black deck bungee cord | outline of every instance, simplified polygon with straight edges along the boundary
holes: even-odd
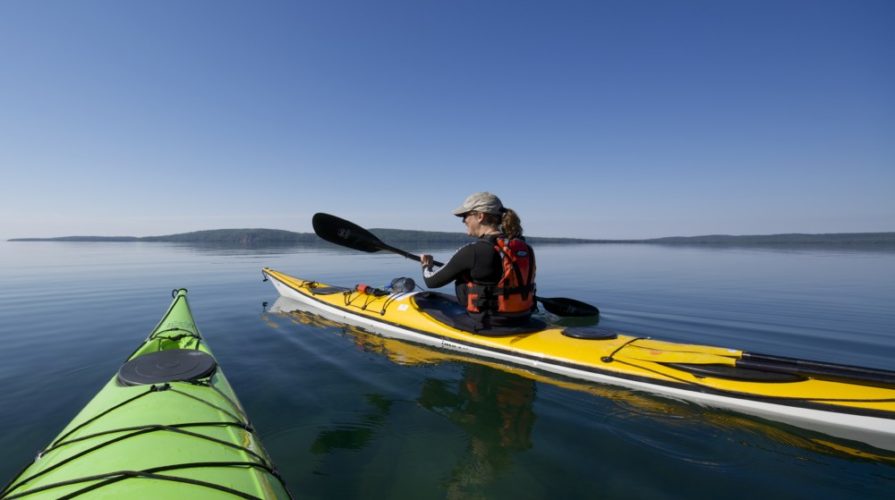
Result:
[[[614,361],[614,356],[620,351],[624,348],[630,345],[639,340],[649,340],[651,337],[636,337],[624,343],[607,356],[603,356],[600,360],[606,363],[610,363]]]
[[[241,409],[234,405],[232,401],[219,391],[215,391],[222,395],[228,403],[239,413],[239,415],[235,415],[226,409],[211,402],[197,396],[172,388],[171,391],[180,395],[197,401],[211,407],[228,415],[236,421],[247,421],[247,417]],[[210,389],[214,389],[214,386],[208,386],[198,383],[185,382],[193,385],[206,387]]]
[[[11,492],[23,485],[59,467],[79,459],[97,450],[124,440],[154,432],[163,431],[173,432],[190,436],[233,448],[248,454],[257,459],[257,463],[270,467],[269,461],[251,449],[199,433],[187,431],[180,428],[184,424],[175,424],[173,425],[152,425],[133,428],[134,432],[105,441],[69,457],[41,471],[18,482],[3,494]],[[250,427],[242,423],[212,422],[204,426],[225,426],[234,424],[252,434]],[[116,429],[83,438],[86,439],[112,433],[127,431],[129,429]],[[203,423],[187,423],[193,426],[199,426]]]
[[[251,462],[194,462],[192,463],[178,464],[155,467],[139,471],[117,471],[65,481],[39,487],[27,492],[5,497],[10,499],[21,498],[33,493],[37,493],[51,489],[89,481],[107,480],[71,493],[59,498],[72,498],[119,481],[137,477],[149,479],[167,480],[187,483],[224,491],[245,498],[260,498],[255,496],[217,484],[192,479],[161,475],[156,472],[206,467],[235,467],[258,468],[270,474],[278,480],[291,500],[292,497],[277,469],[267,464]]]
[[[115,410],[128,404],[149,394],[156,392],[164,391],[169,389],[170,385],[166,383],[158,386],[154,384],[148,388],[145,392],[139,394],[120,403],[110,407],[73,428],[68,432],[55,439],[47,448],[48,449],[56,447],[70,435],[78,430]],[[42,456],[42,453],[37,456]]]

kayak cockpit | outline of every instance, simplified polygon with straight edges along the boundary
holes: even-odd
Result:
[[[531,318],[524,322],[518,324],[494,325],[489,328],[482,328],[457,301],[455,297],[443,293],[427,291],[418,293],[413,296],[413,301],[419,309],[438,321],[459,330],[485,336],[500,337],[538,332],[547,328],[547,323],[536,318]]]

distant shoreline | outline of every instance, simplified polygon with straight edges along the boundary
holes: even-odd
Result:
[[[895,248],[895,232],[831,233],[813,234],[795,233],[764,235],[709,235],[686,237],[669,237],[645,239],[599,239],[532,237],[526,238],[533,244],[645,244],[695,246],[784,246],[789,247],[810,246],[866,248]],[[328,246],[315,233],[302,233],[271,229],[219,229],[158,236],[139,237],[129,236],[71,236],[44,238],[13,238],[6,241],[13,242],[155,242],[248,246]],[[376,236],[393,244],[402,244],[422,247],[435,245],[462,244],[469,241],[469,237],[463,233],[422,231],[391,229],[371,229]]]

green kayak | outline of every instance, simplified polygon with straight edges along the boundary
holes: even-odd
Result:
[[[93,498],[292,498],[254,432],[232,389],[197,329],[188,304],[185,289],[173,291],[174,300],[158,325],[122,366],[118,372],[44,450],[0,492],[0,498],[70,498],[83,496]]]

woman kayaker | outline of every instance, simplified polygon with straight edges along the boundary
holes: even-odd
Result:
[[[526,323],[536,309],[535,294],[535,262],[533,250],[523,239],[521,221],[515,211],[505,208],[498,197],[488,192],[480,192],[470,195],[452,214],[461,217],[469,236],[474,236],[476,240],[460,248],[442,268],[434,269],[432,256],[427,254],[420,255],[425,283],[429,288],[438,288],[453,281],[459,303],[464,306],[479,328],[486,329],[493,327],[518,325]]]

